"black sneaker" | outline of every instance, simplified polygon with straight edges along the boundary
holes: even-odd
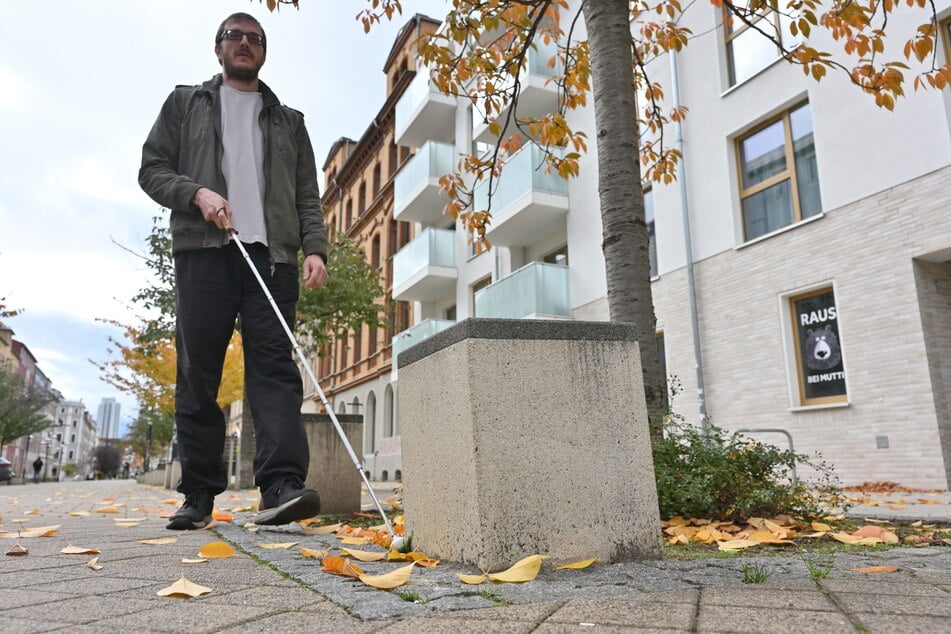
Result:
[[[290,477],[279,481],[266,488],[262,488],[262,494],[259,512],[253,522],[260,525],[282,525],[316,516],[320,510],[320,501],[318,493],[311,489],[304,488],[300,478]]]
[[[199,490],[186,494],[185,501],[176,513],[171,516],[166,528],[170,530],[180,530],[201,529],[207,526],[212,520],[212,514],[214,502],[214,495],[208,490]]]

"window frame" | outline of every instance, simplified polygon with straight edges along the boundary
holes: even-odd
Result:
[[[734,56],[735,46],[731,46],[732,42],[754,27],[741,21],[738,27],[731,26],[731,22],[735,24],[739,19],[732,15],[725,5],[722,10],[723,47],[727,70],[728,88],[732,88],[744,83],[769,66],[783,55],[782,46],[776,47],[776,57],[761,68],[748,76],[741,79],[736,78]],[[759,21],[766,21],[771,23],[782,43],[783,35],[780,12],[771,9],[770,15],[760,15],[753,22],[754,26]],[[775,42],[769,41],[775,46]]]
[[[796,171],[794,139],[792,137],[791,112],[811,104],[806,100],[794,104],[786,108],[780,113],[761,122],[734,139],[734,149],[742,241],[746,243],[757,240],[777,231],[781,231],[823,213],[821,204],[818,212],[808,218],[803,218],[799,194],[798,175]],[[744,158],[742,150],[742,142],[778,122],[782,121],[786,167],[783,171],[773,175],[749,187],[744,186]],[[745,211],[743,204],[744,200],[789,179],[790,183],[790,194],[793,210],[793,218],[789,224],[754,237],[747,236]],[[812,120],[812,113],[810,108],[810,123]]]
[[[819,407],[827,407],[846,406],[850,404],[850,391],[842,332],[838,326],[839,314],[838,294],[834,283],[828,282],[786,294],[780,298],[784,305],[784,331],[790,335],[788,349],[792,356],[788,368],[795,376],[795,385],[790,385],[790,394],[794,396],[793,409],[807,409]],[[831,292],[835,300],[836,316],[836,329],[840,350],[845,394],[808,398],[805,391],[805,373],[801,351],[801,342],[797,318],[796,301]]]

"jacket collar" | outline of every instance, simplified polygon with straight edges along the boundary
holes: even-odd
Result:
[[[223,81],[222,74],[219,73],[201,84],[199,91],[209,93],[216,101]],[[263,103],[263,108],[280,105],[280,102],[274,93],[264,82],[259,80],[259,88],[262,95]]]

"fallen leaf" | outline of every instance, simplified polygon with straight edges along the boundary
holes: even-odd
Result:
[[[180,563],[186,564],[190,564],[207,563],[210,561],[205,558],[182,558]]]
[[[55,525],[53,526],[27,528],[14,532],[0,532],[0,538],[11,538],[16,539],[30,537],[49,537],[54,535],[61,525]]]
[[[63,548],[60,552],[64,554],[98,554],[101,552],[97,549],[93,548],[89,548],[77,547],[72,545],[67,542],[67,547]]]
[[[90,512],[88,510],[84,510],[82,511],[73,511],[68,513],[68,516],[77,517],[82,517],[89,516]]]
[[[912,527],[922,527],[923,524],[922,520],[919,520],[915,522],[909,525]]]
[[[182,575],[180,579],[171,585],[157,592],[158,596],[165,596],[187,598],[197,597],[211,592],[211,589],[194,583],[188,580]]]
[[[286,549],[295,546],[300,542],[284,542],[282,543],[277,543],[259,544],[258,546],[262,548],[269,549]]]
[[[902,504],[889,504],[891,505],[887,505],[887,508],[891,510],[903,510],[907,507],[906,506]]]
[[[926,499],[918,499],[918,503],[923,504],[938,505],[942,503],[942,502],[938,500]]]
[[[215,511],[212,515],[213,519],[220,522],[233,522],[234,517],[231,513],[227,513],[220,511]]]
[[[87,562],[86,566],[95,571],[101,571],[104,567],[98,563],[98,557],[95,557]]]
[[[364,584],[375,588],[387,590],[403,585],[409,580],[412,570],[416,564],[414,562],[382,575],[369,575],[363,574],[358,577]]]
[[[519,561],[508,569],[499,573],[489,574],[488,578],[494,582],[509,583],[520,583],[534,580],[537,576],[540,570],[542,561],[548,557],[546,556],[537,554],[526,557]]]
[[[778,545],[790,545],[795,543],[793,541],[779,538],[774,533],[763,531],[756,531],[748,536],[748,540],[763,544]]]
[[[136,524],[140,523],[147,520],[149,518],[143,517],[135,518],[127,517],[125,518],[114,518],[114,522],[117,524],[121,523]]]
[[[365,537],[347,537],[340,537],[342,544],[349,545],[366,545],[371,541]]]
[[[145,544],[154,545],[160,545],[169,544],[177,542],[178,537],[162,537],[160,538],[154,538],[141,540],[137,543]]]
[[[760,542],[743,539],[733,539],[733,540],[717,542],[718,550],[723,551],[728,551],[739,550],[760,545]]]
[[[35,508],[30,511],[24,513],[24,515],[40,515],[41,513],[40,509]]]
[[[456,575],[463,583],[471,585],[477,585],[481,584],[486,580],[487,576],[486,574],[478,575],[466,575],[458,573],[455,573]]]
[[[887,565],[885,566],[876,566],[861,568],[855,568],[851,569],[852,571],[866,573],[891,573],[895,572],[899,569],[897,566]]]
[[[332,556],[326,556],[322,562],[322,571],[349,577],[357,578],[365,572],[349,561],[340,557]]]
[[[829,525],[818,521],[814,521],[810,524],[813,530],[819,532],[831,532],[833,528]]]
[[[898,543],[899,539],[896,534],[885,529],[880,526],[873,526],[869,525],[861,528],[852,533],[855,537],[864,538],[869,537],[876,538],[886,543]]]
[[[689,539],[686,535],[680,534],[682,535],[676,535],[670,538],[667,543],[670,545],[674,545],[679,544],[684,545],[689,543]]]
[[[575,569],[583,569],[588,567],[594,563],[598,560],[595,558],[585,560],[563,565],[554,568],[554,570]]]
[[[160,502],[160,503],[164,505],[171,505],[178,506],[181,502],[181,500],[177,499],[167,499]]]
[[[6,553],[7,556],[24,556],[29,554],[29,550],[24,547],[17,541]]]
[[[94,510],[95,513],[112,514],[118,514],[122,512],[115,506],[108,506]]]
[[[435,567],[439,564],[439,560],[432,559],[423,553],[421,552],[414,551],[407,554],[409,559],[421,566],[426,567]]]
[[[301,554],[306,558],[315,559],[321,559],[327,556],[327,550],[321,550],[313,549],[302,547],[300,549]]]
[[[219,558],[228,558],[237,556],[237,554],[231,546],[221,541],[216,541],[203,545],[200,549],[198,555],[200,557],[212,559]]]
[[[364,562],[375,562],[384,559],[387,555],[387,553],[379,552],[373,552],[354,549],[340,549],[340,556],[349,556]]]

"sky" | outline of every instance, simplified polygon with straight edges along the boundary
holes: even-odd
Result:
[[[41,369],[67,400],[82,400],[94,417],[101,398],[114,396],[122,405],[121,424],[125,429],[138,412],[135,400],[103,382],[90,360],[108,361],[108,338],[122,333],[102,320],[136,323],[131,297],[150,282],[147,268],[132,252],[143,253],[153,217],[165,213],[138,188],[137,175],[143,142],[166,96],[178,84],[199,84],[219,71],[213,40],[219,22],[232,12],[245,11],[259,18],[268,37],[268,57],[260,75],[284,103],[304,113],[320,169],[333,141],[343,136],[359,139],[386,98],[383,65],[399,28],[417,12],[441,19],[447,11],[447,0],[403,0],[404,14],[365,33],[355,17],[368,3],[364,0],[301,0],[299,11],[288,5],[271,14],[260,0],[57,0],[53,2],[3,2],[5,29],[0,45],[0,297],[23,313],[5,322],[37,358]]]

